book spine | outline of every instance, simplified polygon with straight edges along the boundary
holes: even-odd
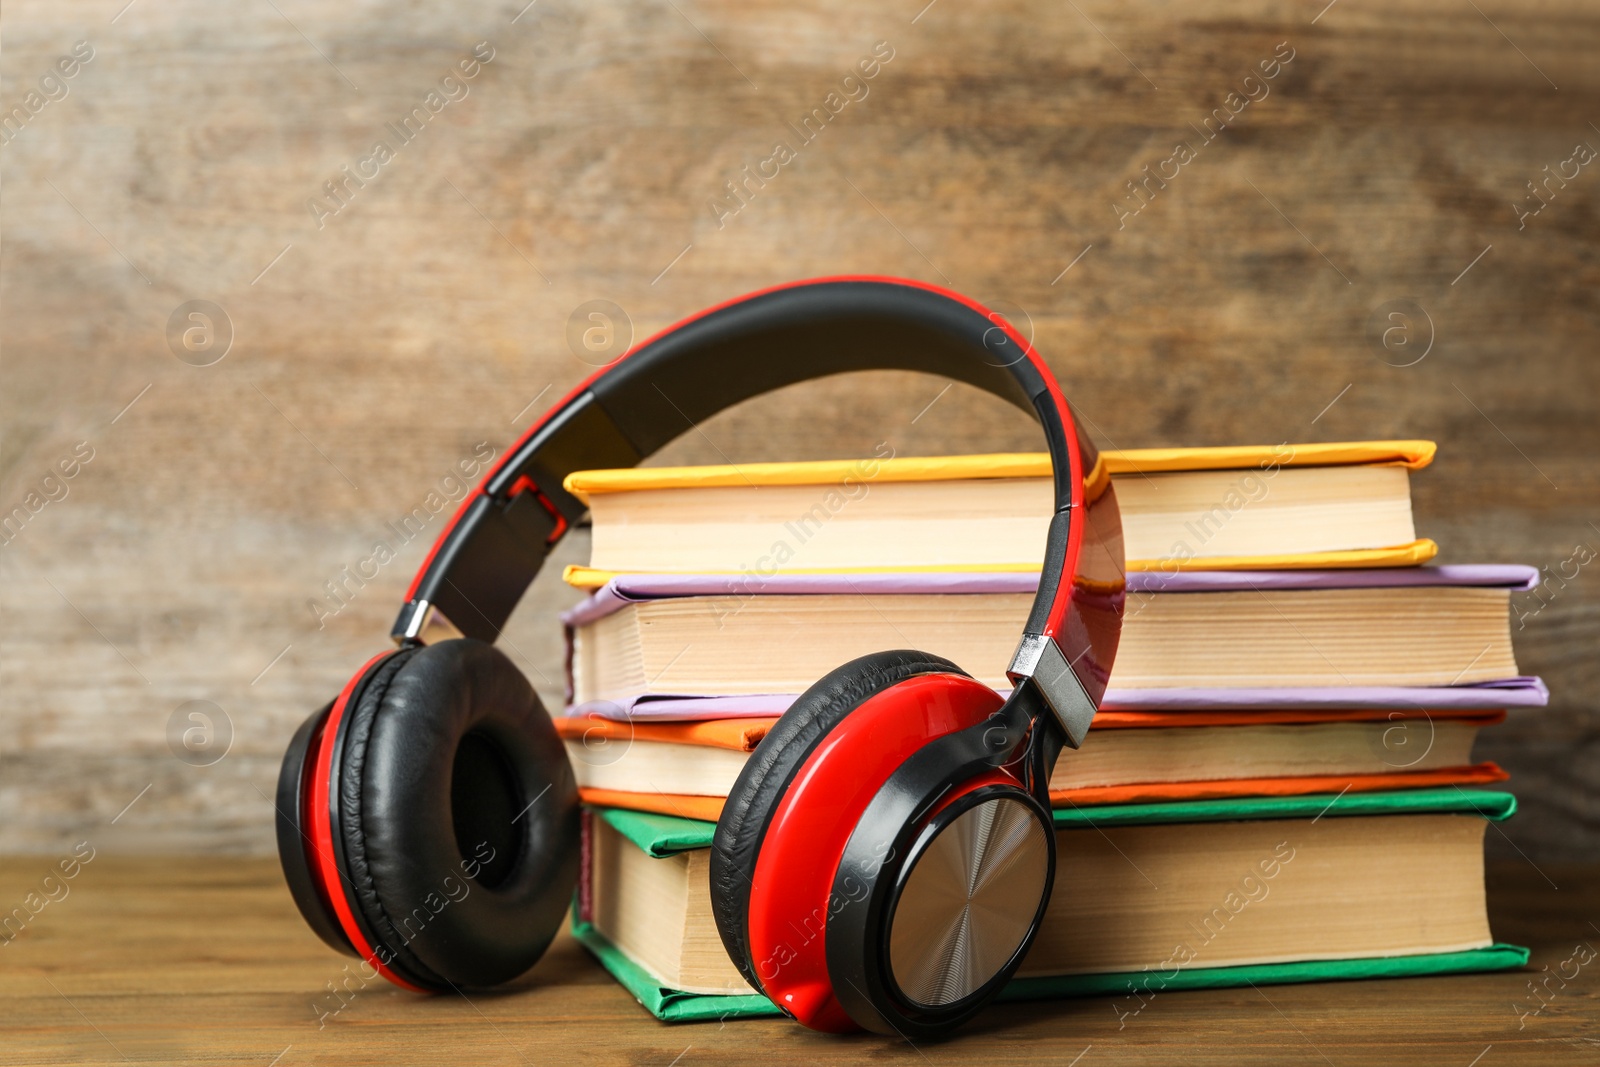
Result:
[[[577,908],[579,920],[586,923],[593,923],[593,812],[585,807],[580,813],[580,872],[577,891]]]
[[[569,706],[573,703],[575,691],[573,668],[573,660],[575,644],[574,626],[563,624],[563,639],[564,643],[563,660],[564,702]]]

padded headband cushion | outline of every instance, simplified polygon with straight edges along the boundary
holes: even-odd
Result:
[[[539,699],[519,670],[496,647],[466,638],[398,653],[380,665],[358,695],[342,731],[338,831],[349,888],[364,926],[393,953],[396,972],[432,988],[492,986],[518,977],[536,962],[560,926],[578,873],[578,806],[576,784],[564,747]]]
[[[744,765],[726,801],[714,835],[710,864],[712,911],[724,946],[743,977],[756,989],[762,988],[750,953],[747,934],[748,905],[761,844],[776,806],[798,771],[834,727],[870,697],[902,681],[924,674],[949,673],[966,676],[966,672],[946,659],[917,651],[901,650],[869,654],[835,669],[804,692],[776,723]]]

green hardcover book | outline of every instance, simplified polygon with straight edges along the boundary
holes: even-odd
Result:
[[[1130,1013],[1153,993],[1170,990],[1499,970],[1526,964],[1527,949],[1494,942],[1487,927],[1481,843],[1486,821],[1509,818],[1516,803],[1510,794],[1448,788],[1385,793],[1230,799],[1056,810],[1058,858],[1055,892],[1039,937],[1002,999],[1020,1000],[1108,994],[1125,996]],[[747,985],[727,958],[710,915],[709,849],[715,824],[617,809],[595,809],[585,813],[584,870],[573,922],[575,936],[660,1020],[682,1021],[776,1015],[779,1009]],[[818,936],[802,926],[796,937]]]

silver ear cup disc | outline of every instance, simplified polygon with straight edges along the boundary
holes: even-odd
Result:
[[[1033,809],[1019,800],[1000,797],[973,805],[946,825],[918,856],[895,905],[890,932],[890,967],[899,990],[920,1006],[939,1007],[962,1000],[999,974],[1027,938],[1048,888],[1050,847],[1048,832]]]

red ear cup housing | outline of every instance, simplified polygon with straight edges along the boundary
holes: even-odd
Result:
[[[834,670],[799,698],[757,748],[731,791],[713,841],[710,872],[713,910],[724,945],[746,979],[792,1016],[814,1029],[848,1032],[860,1024],[842,1007],[830,975],[826,945],[828,924],[852,896],[871,890],[865,882],[850,882],[836,893],[834,876],[853,830],[880,788],[909,757],[933,740],[986,721],[1001,705],[1001,697],[945,660],[919,652],[899,651],[869,655]]]
[[[309,855],[310,840],[304,825],[304,800],[317,747],[321,740],[321,733],[335,702],[331,701],[306,719],[296,731],[283,758],[275,797],[276,835],[280,861],[292,898],[305,921],[324,942],[337,951],[354,956],[358,954],[344,933],[329,901],[321,894]]]
[[[313,927],[334,947],[350,947],[398,984],[422,990],[494,986],[520,975],[535,963],[560,926],[578,872],[578,828],[576,782],[554,727],[527,681],[502,653],[487,643],[464,638],[387,654],[370,662],[326,712],[312,718],[286,756],[278,793],[297,795],[295,809],[279,800],[279,853],[297,903]]]

